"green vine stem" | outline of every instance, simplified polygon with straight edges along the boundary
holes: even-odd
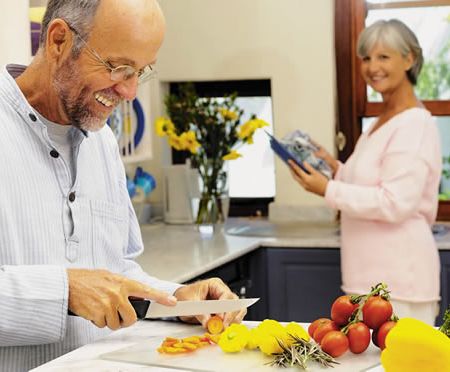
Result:
[[[352,295],[349,300],[354,304],[358,304],[358,307],[354,311],[350,317],[347,325],[340,330],[345,334],[348,334],[348,329],[351,324],[357,323],[362,321],[362,310],[366,301],[371,297],[375,296],[379,296],[385,300],[389,300],[390,298],[388,287],[386,283],[379,283],[372,287],[369,293],[362,295]],[[398,321],[398,317],[394,314],[391,316],[391,320]]]

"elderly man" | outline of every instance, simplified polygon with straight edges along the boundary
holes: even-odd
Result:
[[[127,193],[124,170],[114,136],[104,122],[115,106],[123,99],[130,100],[135,97],[138,83],[151,73],[165,32],[164,19],[156,0],[50,0],[44,17],[40,49],[30,66],[7,65],[0,74],[0,123],[2,130],[0,141],[0,276],[0,371],[27,370],[106,334],[112,329],[129,326],[136,321],[136,315],[127,297],[132,296],[151,299],[172,306],[177,300],[236,297],[220,279],[212,279],[185,286],[159,280],[147,275],[134,260],[143,250],[139,227]],[[246,311],[225,314],[224,323],[240,322]],[[206,317],[195,319],[205,324]],[[79,316],[68,316],[69,311]]]

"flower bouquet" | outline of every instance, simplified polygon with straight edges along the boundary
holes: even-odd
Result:
[[[253,115],[246,123],[241,120],[244,112],[235,102],[238,95],[234,94],[218,99],[198,96],[192,84],[187,83],[180,86],[179,95],[169,94],[165,99],[165,105],[168,117],[161,117],[156,120],[156,131],[158,135],[167,137],[169,145],[177,151],[185,151],[193,167],[198,169],[201,180],[201,193],[196,220],[196,224],[214,224],[218,222],[224,222],[226,215],[221,201],[223,196],[228,193],[227,174],[224,163],[229,160],[233,160],[242,156],[238,151],[239,146],[253,143],[253,136],[256,130],[269,124]]]

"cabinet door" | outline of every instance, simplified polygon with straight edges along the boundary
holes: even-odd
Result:
[[[260,248],[221,266],[211,270],[189,281],[190,282],[213,277],[217,277],[223,280],[230,288],[234,292],[241,298],[248,298],[257,297],[261,299],[258,302],[250,307],[247,311],[246,320],[262,320],[268,317],[268,298],[265,284],[267,275],[266,270],[266,259],[265,250]]]
[[[343,294],[340,288],[341,281],[340,262],[340,249],[327,249],[281,248],[267,248],[267,275],[269,305],[268,310],[270,317],[281,321],[295,321],[310,322],[320,317],[329,317],[331,304],[337,297]]]
[[[441,270],[441,296],[440,311],[439,315],[437,319],[437,325],[441,325],[445,310],[447,309],[450,304],[450,251],[440,250]]]

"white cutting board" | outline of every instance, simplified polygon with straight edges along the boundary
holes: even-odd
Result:
[[[239,353],[225,353],[216,345],[207,346],[191,353],[175,355],[160,354],[156,350],[165,337],[149,337],[148,341],[144,341],[131,346],[101,355],[100,358],[108,360],[125,362],[151,366],[164,367],[199,372],[277,371],[299,371],[298,366],[291,369],[282,369],[265,365],[273,359],[265,355],[258,350],[245,350]],[[379,363],[380,355],[380,351],[371,344],[368,349],[362,354],[356,355],[348,351],[345,355],[337,359],[341,363],[332,369],[322,367],[318,364],[314,363],[309,364],[308,371],[313,372],[315,371],[350,372],[366,371]],[[176,334],[171,334],[170,336],[179,338],[202,334],[201,328],[198,328],[199,332],[184,332]]]

